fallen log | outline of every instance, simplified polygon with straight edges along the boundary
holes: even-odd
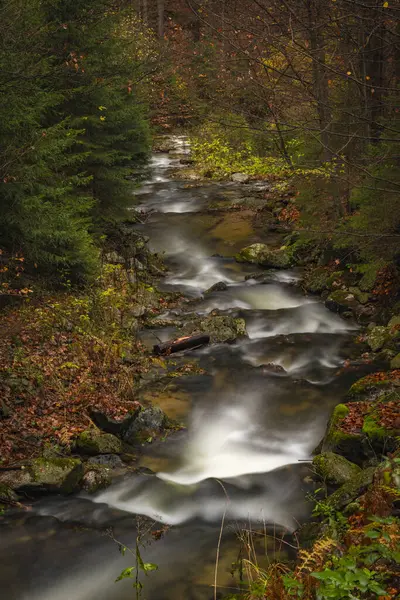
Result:
[[[167,355],[189,349],[193,349],[206,345],[210,342],[210,336],[207,334],[198,334],[200,335],[189,336],[183,337],[178,339],[155,345],[153,348],[153,352],[157,355]]]

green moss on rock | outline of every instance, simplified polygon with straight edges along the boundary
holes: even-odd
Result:
[[[84,472],[83,466],[80,460],[69,458],[56,458],[50,459],[40,458],[32,461],[28,469],[31,479],[30,483],[24,486],[24,487],[33,491],[43,491],[69,494],[76,490]]]
[[[313,464],[318,475],[325,481],[333,485],[343,485],[355,477],[361,470],[359,466],[349,461],[342,456],[331,452],[325,452],[314,457]]]
[[[400,353],[399,353],[391,360],[390,365],[391,369],[400,369]]]
[[[342,314],[348,311],[353,311],[357,309],[360,305],[360,304],[354,295],[348,290],[337,290],[332,292],[325,301],[325,305],[331,310],[340,314]]]
[[[327,504],[334,508],[336,510],[340,510],[344,508],[365,492],[372,483],[375,471],[375,467],[371,467],[361,471],[350,480],[338,489],[338,490],[328,497]]]
[[[284,269],[289,268],[292,263],[290,251],[285,247],[275,250],[270,249],[266,244],[256,243],[241,250],[235,257],[237,262],[245,262],[253,264],[257,264],[269,268],[280,268]]]
[[[122,441],[112,434],[104,433],[99,430],[93,428],[85,431],[80,434],[76,442],[76,446],[79,452],[89,455],[108,454],[120,454],[122,451]]]
[[[247,336],[246,325],[244,319],[235,318],[228,316],[216,315],[212,314],[200,320],[196,319],[186,324],[183,331],[187,336],[196,333],[196,332],[209,334],[212,343],[234,342],[237,338]]]
[[[376,352],[382,349],[385,345],[385,344],[391,340],[391,336],[388,328],[383,326],[376,326],[371,330],[367,336],[367,342],[372,351]]]
[[[316,294],[321,293],[328,288],[328,281],[331,275],[330,271],[323,267],[318,267],[307,273],[303,281],[303,286],[305,290]]]

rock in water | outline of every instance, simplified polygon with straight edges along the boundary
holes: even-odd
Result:
[[[204,295],[209,294],[215,292],[226,291],[228,288],[227,284],[225,282],[221,281],[216,283],[204,292]]]
[[[249,182],[250,180],[250,176],[244,173],[235,173],[231,175],[231,180],[237,183],[242,183],[244,184]]]
[[[99,465],[107,467],[111,469],[115,469],[124,468],[124,463],[118,455],[112,454],[105,454],[97,456],[90,457],[87,464],[92,465]]]
[[[241,250],[235,257],[237,262],[247,262],[253,264],[258,264],[267,268],[278,268],[285,269],[290,267],[292,262],[290,254],[287,248],[283,247],[278,249],[270,249],[266,244],[256,243]]]
[[[142,409],[124,434],[123,438],[128,444],[133,445],[144,442],[148,439],[161,432],[167,423],[167,417],[159,407],[147,407],[149,408]]]
[[[111,485],[111,480],[110,469],[105,466],[97,464],[87,464],[85,467],[85,473],[81,483],[82,489],[91,494],[92,494]]]

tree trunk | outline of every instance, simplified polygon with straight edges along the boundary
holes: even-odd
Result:
[[[165,0],[157,0],[158,16],[158,35],[161,40],[164,36],[164,24],[165,4]]]
[[[332,157],[330,133],[331,121],[331,112],[329,104],[329,96],[328,79],[325,65],[326,59],[324,47],[324,41],[321,37],[320,32],[321,11],[320,0],[307,0],[308,24],[308,31],[312,62],[313,84],[313,92],[316,99],[318,117],[320,128],[320,137],[323,150],[322,154],[325,161],[329,161]]]

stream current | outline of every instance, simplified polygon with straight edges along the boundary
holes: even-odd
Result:
[[[141,549],[144,561],[158,564],[158,570],[142,577],[142,598],[149,600],[211,600],[213,596],[214,566],[221,521],[225,519],[218,579],[221,593],[227,594],[237,586],[229,571],[239,552],[235,533],[242,527],[274,527],[276,531],[293,531],[309,514],[310,508],[305,496],[312,490],[308,460],[323,434],[329,414],[351,381],[352,376],[340,370],[354,326],[328,311],[318,299],[306,297],[295,284],[300,275],[294,271],[270,271],[260,282],[249,277],[255,266],[239,264],[232,258],[243,246],[260,241],[276,246],[281,241],[276,234],[266,234],[251,210],[228,210],[242,196],[247,185],[230,183],[195,183],[170,179],[169,170],[179,167],[179,160],[164,153],[152,156],[149,178],[135,194],[135,207],[148,214],[141,231],[150,237],[151,250],[164,253],[169,272],[161,286],[199,300],[184,309],[205,315],[216,309],[245,320],[249,336],[231,345],[221,343],[185,353],[184,359],[194,360],[206,373],[177,379],[173,387],[157,393],[154,401],[170,416],[186,423],[187,429],[151,446],[141,463],[156,473],[129,474],[95,496],[56,497],[38,500],[29,512],[10,512],[0,520],[0,587],[3,600],[126,600],[136,597],[131,580],[113,583],[123,568],[132,565],[132,556],[123,556],[104,530],[111,527],[115,538],[134,549],[139,514],[171,526],[164,536]],[[147,346],[175,337],[173,328],[142,332],[142,340]],[[209,287],[223,280],[228,289],[202,296]],[[176,138],[177,152],[186,153],[185,138]],[[270,368],[271,364],[284,368],[278,371]],[[207,210],[217,204],[219,210]]]

